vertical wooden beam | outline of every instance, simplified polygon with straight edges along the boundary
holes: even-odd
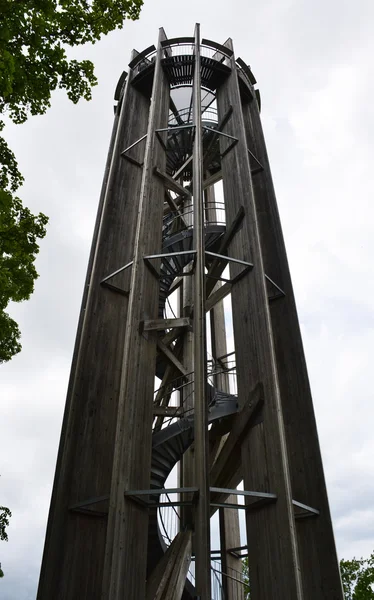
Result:
[[[233,286],[232,293],[233,321],[237,362],[238,392],[239,405],[244,406],[248,391],[262,381],[264,388],[264,422],[254,427],[242,446],[242,463],[245,489],[275,493],[278,498],[276,503],[255,511],[246,513],[247,535],[249,543],[249,561],[251,569],[251,592],[254,600],[269,598],[273,600],[301,600],[303,596],[292,502],[292,495],[282,410],[274,351],[263,264],[252,186],[236,64],[234,55],[231,62],[232,72],[216,93],[220,119],[232,105],[233,113],[224,131],[237,138],[239,143],[222,158],[223,185],[228,226],[232,222],[242,204],[245,211],[242,227],[233,239],[229,247],[229,254],[235,258],[243,259],[254,264],[253,270]],[[221,139],[221,153],[226,149],[227,143]],[[232,277],[237,274],[234,266],[231,271]]]
[[[238,511],[231,509],[227,509],[219,508],[219,515],[220,539],[222,572],[229,576],[233,576],[233,572],[241,573],[241,560],[227,552],[227,548],[234,548],[240,546],[240,537],[239,518]],[[227,335],[225,323],[225,314],[223,301],[219,301],[210,312],[210,327],[211,335],[212,357],[216,362],[215,371],[221,368],[216,358],[227,355]],[[237,582],[224,575],[222,579],[222,584],[226,600],[244,600],[244,590],[239,588]],[[215,201],[215,194],[214,187],[212,186],[204,191],[207,208],[207,219],[214,223],[217,221],[217,213]],[[219,372],[214,375],[214,384],[217,389],[230,394],[230,379],[229,374],[223,371]],[[238,501],[236,496],[229,496],[227,502],[234,504]],[[218,281],[215,288],[218,289],[222,286],[222,282]],[[221,440],[221,444],[223,445],[227,436],[224,436]]]
[[[313,519],[298,520],[296,526],[305,599],[341,600],[343,596],[339,567],[336,552],[314,412],[296,307],[278,209],[257,102],[254,100],[243,107],[248,147],[265,169],[252,177],[265,271],[286,292],[284,297],[270,304],[270,311],[279,383],[287,440],[292,487],[294,499],[320,510],[320,517]]]
[[[150,101],[131,87],[132,73],[130,69],[123,98],[115,119],[115,125],[104,180],[85,286],[68,391],[46,537],[37,600],[76,598],[84,600],[98,600],[100,596],[106,535],[106,520],[71,512],[69,506],[90,498],[106,495],[110,487],[122,354],[127,308],[127,299],[100,286],[101,279],[132,259],[134,234],[131,228],[125,233],[129,224],[136,219],[136,209],[132,199],[140,193],[141,171],[121,158],[121,150],[145,133]],[[129,120],[128,113],[135,115]]]
[[[203,154],[202,141],[201,98],[200,25],[196,23],[195,32],[195,64],[193,86],[193,118],[195,129],[195,136],[193,150],[193,195],[194,217],[194,244],[196,252],[196,257],[194,281],[195,286],[194,319],[195,401],[195,472],[196,482],[199,492],[196,509],[195,530],[196,578],[197,595],[206,600],[211,598],[210,555],[209,472],[208,465],[208,420],[206,396],[206,334],[205,311],[205,250],[204,227],[203,180],[202,163]]]
[[[117,425],[109,506],[108,524],[102,592],[101,598],[107,600],[138,600],[145,597],[147,532],[148,528],[148,512],[123,494],[132,489],[148,489],[150,481],[153,394],[156,348],[155,337],[141,332],[140,321],[157,317],[159,288],[158,281],[145,265],[144,256],[161,252],[164,182],[154,174],[154,168],[159,167],[164,172],[167,157],[155,135],[155,129],[167,127],[169,103],[169,86],[161,65],[162,51],[161,41],[166,37],[161,28],[156,57],[142,180],[138,206],[138,216],[134,244],[134,255],[131,276],[128,313],[127,317]]]
[[[147,584],[146,600],[181,600],[189,567],[191,560],[191,530],[186,530],[178,533],[154,570],[148,579]]]
[[[181,389],[181,397],[184,411],[188,411],[186,415],[192,415],[194,408],[194,379],[195,375],[194,371],[195,367],[194,360],[194,332],[188,329],[183,336],[183,363],[189,373],[187,377],[186,385]],[[181,487],[191,487],[195,485],[195,475],[194,444],[184,454],[181,461]],[[194,277],[191,275],[183,277],[182,290],[182,308],[183,316],[192,317],[192,307],[194,303],[193,291],[194,289]],[[192,510],[192,506],[182,506],[181,511],[182,527],[192,527],[193,519]],[[193,265],[189,265],[185,268],[185,272],[190,271]]]

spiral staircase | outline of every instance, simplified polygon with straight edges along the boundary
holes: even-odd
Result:
[[[167,318],[168,300],[174,282],[189,269],[193,269],[194,255],[191,199],[178,210],[166,212],[163,222],[163,237],[162,252],[159,259],[159,276],[160,286],[158,312],[159,319]],[[171,416],[167,419],[155,419],[152,440],[151,489],[164,489],[167,478],[175,466],[194,442],[194,417],[192,409],[185,406],[175,407],[175,417],[171,406]],[[149,576],[159,563],[173,540],[165,528],[162,532],[160,528],[160,510],[155,499],[155,506],[149,508],[148,552],[147,569]],[[191,154],[193,141],[191,130],[178,129],[168,132],[167,149],[167,174],[172,177]],[[210,424],[220,424],[238,411],[237,396],[220,390],[211,385],[212,377],[207,382],[208,420]],[[205,249],[215,253],[226,230],[224,220],[217,221],[217,213],[222,213],[222,204],[215,201],[211,206],[206,202],[205,210],[207,215],[215,217],[205,222]],[[204,150],[209,149],[213,168],[218,161],[217,155],[219,151],[213,130],[217,125],[217,118],[214,110],[210,109],[209,117],[206,121],[210,129],[205,131],[203,140]],[[178,377],[169,383],[163,397],[158,398],[159,402],[185,385],[183,377]],[[156,375],[162,381],[168,364],[162,352],[157,353]],[[183,600],[192,600],[195,596],[195,591],[192,583],[193,575],[190,571],[182,596]],[[222,588],[218,583],[220,579],[216,568],[211,577],[216,580],[216,588],[220,590],[214,594],[214,600],[224,598]],[[179,514],[174,507],[168,507],[178,524],[173,526],[175,530],[180,529]],[[189,110],[179,111],[179,123],[186,124],[183,118],[189,118]],[[193,390],[193,373],[191,373],[187,383]],[[184,171],[183,179],[189,182],[191,173]],[[162,331],[157,333],[161,341],[168,331]],[[207,269],[212,260],[207,254]],[[176,345],[175,341],[170,347],[172,352]],[[170,121],[175,121],[175,117],[172,113]]]

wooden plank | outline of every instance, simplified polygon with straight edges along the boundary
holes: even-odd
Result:
[[[175,560],[175,564],[166,593],[162,596],[162,600],[181,600],[183,593],[189,568],[191,563],[192,551],[192,530],[187,530],[181,533],[183,537],[181,548]]]
[[[201,100],[201,68],[200,45],[200,24],[195,25],[195,42],[194,55],[195,59],[192,95],[193,99],[193,121],[195,128],[195,135],[193,149],[193,179],[194,241],[196,253],[194,279],[194,338],[193,342],[194,360],[194,397],[195,401],[194,424],[195,477],[199,493],[195,511],[195,536],[194,545],[195,555],[196,595],[206,599],[211,598],[210,545],[209,484],[208,455],[208,404],[206,400],[206,384],[207,376],[206,353],[205,274],[205,242],[204,219],[203,186],[203,152],[202,129]]]
[[[183,213],[180,209],[177,204],[168,191],[169,190],[165,190],[165,196],[166,200],[170,207],[172,211],[178,213],[184,226],[187,228],[188,226],[184,218]]]
[[[180,287],[183,281],[183,276],[178,276],[173,282],[169,289],[168,296],[172,294],[174,291]]]
[[[192,154],[191,156],[188,157],[184,163],[177,172],[173,175],[173,179],[178,179],[178,177],[182,175],[186,167],[192,162],[193,158]]]
[[[160,330],[164,330],[172,328],[185,328],[191,326],[191,320],[187,317],[183,317],[181,318],[157,319],[149,320],[145,320],[143,327],[144,331]]]
[[[166,367],[162,380],[161,384],[157,392],[153,402],[154,407],[166,408],[168,405],[171,397],[172,391],[172,386],[170,385],[178,376],[179,371],[175,367],[174,365],[170,363]],[[162,428],[164,418],[163,415],[158,415],[156,421],[154,425],[154,430],[156,431]],[[174,352],[175,356],[179,356],[181,349],[182,345],[182,341],[180,338],[174,348]]]
[[[107,495],[110,488],[123,350],[128,303],[127,299],[100,286],[103,277],[132,260],[137,207],[133,201],[139,194],[142,170],[120,159],[122,148],[145,134],[150,102],[131,85],[132,75],[130,71],[125,86],[125,90],[117,109],[105,172],[86,279],[72,365],[55,476],[38,591],[38,600],[77,598],[81,600],[101,600],[104,555],[106,539],[106,521],[71,512],[67,508],[87,498]],[[120,280],[120,286],[127,281]],[[127,229],[125,239],[123,232]]]
[[[238,211],[230,225],[227,229],[220,244],[218,254],[224,254],[229,246],[240,226],[244,218],[245,212],[243,206],[240,206]],[[227,265],[227,261],[217,258],[212,263],[208,271],[208,277],[217,278],[221,276],[224,270]],[[212,279],[207,279],[206,292],[209,295],[217,283]]]
[[[182,596],[189,566],[191,561],[191,544],[192,536],[191,531],[187,531],[179,532],[153,571],[147,583],[147,587],[146,600],[180,600]]]
[[[206,178],[203,182],[203,188],[204,190],[209,187],[222,180],[222,171],[220,171]]]
[[[217,365],[220,364],[219,357],[227,355],[227,337],[224,306],[222,300],[231,289],[231,285],[217,282],[214,293],[210,296],[211,309],[210,316],[211,346],[212,357],[216,363],[214,369],[215,374],[213,378],[214,386],[221,391],[230,393],[230,377],[223,367],[220,373]],[[219,508],[219,515],[221,559],[221,571],[229,575],[235,571],[241,572],[242,566],[240,560],[227,552],[228,547],[240,545],[240,537],[239,518],[237,510]],[[236,583],[228,577],[222,577],[223,596],[229,600],[244,600],[244,591],[237,589]],[[206,204],[209,208],[207,218],[213,222],[217,221],[216,201],[214,187],[205,190],[205,198]],[[236,496],[230,496],[227,501],[234,505],[237,501]],[[221,438],[221,446],[226,442],[226,435]],[[208,300],[205,307],[207,312],[210,307]]]
[[[179,532],[151,574],[147,581],[146,600],[154,600],[161,595],[164,591],[175,565],[176,556],[177,556],[182,546],[183,537],[182,532]]]
[[[175,328],[168,332],[162,339],[163,345],[168,346],[179,337],[184,334],[186,330],[182,328]]]
[[[231,241],[228,251],[231,257],[252,263],[254,267],[249,275],[240,279],[233,287],[231,293],[233,321],[237,366],[238,400],[241,407],[245,404],[248,392],[259,383],[263,383],[265,401],[263,411],[263,422],[256,425],[242,443],[242,469],[245,489],[277,493],[277,502],[260,511],[246,513],[247,538],[251,541],[249,552],[249,562],[252,574],[251,590],[254,600],[261,598],[286,598],[290,600],[301,600],[303,595],[292,501],[292,494],[281,401],[280,397],[263,263],[243,117],[243,112],[236,64],[233,56],[231,73],[217,90],[217,106],[220,119],[232,104],[233,114],[226,126],[226,133],[237,138],[238,142],[222,160],[223,183],[227,223],[234,221],[240,207],[244,206],[245,214],[241,227]],[[233,263],[230,267],[230,275],[235,278],[241,268]],[[221,141],[222,153],[225,148]]]
[[[225,284],[218,287],[215,291],[211,293],[206,302],[205,308],[207,312],[216,306],[216,304],[222,301],[227,295],[231,293],[232,287],[231,283],[226,282]]]
[[[171,190],[175,192],[181,196],[190,196],[191,192],[186,188],[181,185],[171,177],[164,172],[161,171],[158,167],[154,167],[154,174],[156,175],[164,181],[166,187]]]
[[[285,297],[270,304],[270,314],[279,384],[282,401],[293,497],[307,504],[320,508],[320,517],[297,524],[297,535],[305,600],[342,598],[341,582],[327,494],[317,430],[302,341],[286,251],[261,121],[258,104],[254,101],[243,107],[247,143],[265,169],[253,178],[253,184],[265,271],[285,292]]]
[[[157,346],[159,349],[173,366],[183,375],[187,376],[188,375],[188,371],[177,358],[173,352],[166,346],[164,344],[161,340],[157,340]]]
[[[171,417],[176,416],[182,416],[183,414],[183,410],[181,407],[167,406],[163,407],[159,406],[161,407],[154,407],[153,410],[153,415],[156,416],[167,416]]]

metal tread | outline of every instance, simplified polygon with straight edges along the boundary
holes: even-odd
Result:
[[[168,476],[175,465],[192,444],[194,440],[194,420],[192,414],[154,433],[152,437],[151,488],[163,488]],[[238,409],[237,399],[235,395],[225,393],[210,386],[208,395],[209,405],[208,422],[212,423],[236,413]],[[157,507],[150,507],[149,512],[148,549],[148,573],[152,571],[166,550],[167,546],[159,529],[157,511]]]

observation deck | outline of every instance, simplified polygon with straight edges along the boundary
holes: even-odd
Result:
[[[195,41],[193,37],[180,37],[162,41],[164,56],[161,62],[172,90],[193,85],[195,58]],[[231,72],[233,51],[228,46],[203,38],[200,45],[201,88],[209,92],[215,92]],[[156,48],[153,44],[142,51],[128,64],[133,71],[132,84],[147,97],[151,97],[155,64]],[[240,89],[243,100],[249,101],[256,95],[257,100],[260,104],[259,92],[252,87],[257,83],[250,67],[239,57],[235,62],[238,72]],[[116,90],[115,99],[119,100],[121,88],[125,78],[123,73]]]

